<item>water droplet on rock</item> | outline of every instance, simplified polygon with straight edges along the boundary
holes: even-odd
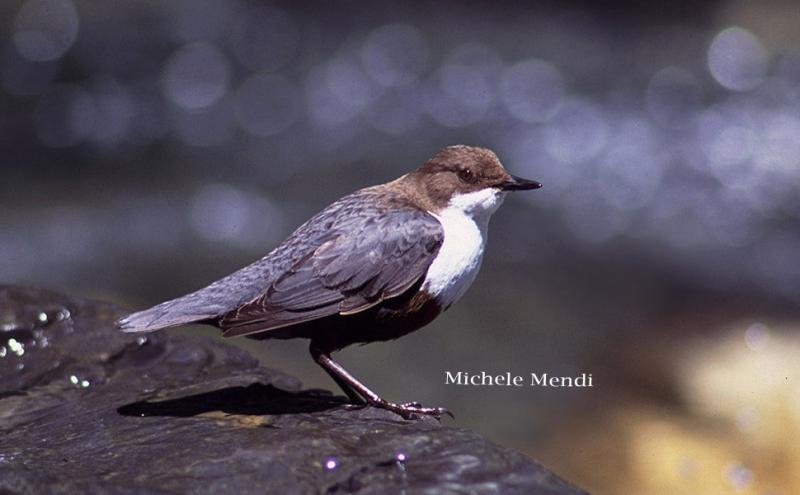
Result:
[[[20,342],[13,338],[10,338],[7,343],[8,347],[10,351],[18,356],[22,356],[25,352],[24,345]]]

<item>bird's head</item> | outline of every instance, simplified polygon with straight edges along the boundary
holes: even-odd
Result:
[[[405,179],[413,182],[416,190],[425,196],[425,202],[432,212],[436,213],[447,208],[456,208],[472,216],[491,215],[501,204],[507,192],[513,191],[537,189],[542,185],[535,181],[519,178],[508,173],[494,152],[485,148],[457,145],[444,148],[424,163],[421,167],[407,175]]]

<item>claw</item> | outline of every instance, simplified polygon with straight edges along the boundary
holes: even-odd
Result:
[[[351,400],[355,402],[362,400],[367,401],[363,404],[351,404],[344,406],[350,409],[359,409],[368,404],[376,407],[394,412],[406,419],[415,419],[421,416],[432,416],[440,421],[442,415],[447,415],[454,419],[453,413],[443,407],[424,407],[418,402],[410,402],[403,404],[396,404],[384,400],[357,380],[338,364],[330,358],[329,352],[316,346],[312,340],[310,351],[315,360],[342,388]]]
[[[370,401],[370,405],[376,407],[394,412],[407,420],[418,419],[419,416],[432,416],[440,421],[442,415],[446,415],[454,419],[453,413],[447,409],[442,407],[424,407],[418,402],[412,402],[401,404],[395,404],[381,399]]]
[[[446,415],[450,417],[451,419],[455,420],[455,417],[453,413],[449,410],[445,408],[441,407],[438,408],[440,416],[441,415]]]

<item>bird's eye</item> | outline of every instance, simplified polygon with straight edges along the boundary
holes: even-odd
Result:
[[[473,182],[475,177],[471,169],[465,168],[467,169],[462,169],[458,171],[458,176],[460,180],[464,182],[469,183]]]

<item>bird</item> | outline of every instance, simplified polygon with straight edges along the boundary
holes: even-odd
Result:
[[[442,148],[418,168],[390,182],[358,190],[334,202],[297,228],[289,237],[261,259],[194,292],[123,317],[116,322],[121,331],[132,333],[149,332],[191,323],[205,323],[221,328],[224,337],[244,336],[258,340],[308,338],[310,354],[357,407],[372,406],[392,411],[406,419],[453,414],[444,407],[424,407],[419,402],[393,403],[379,396],[332,359],[331,354],[348,346],[396,339],[427,325],[464,295],[479,271],[486,244],[489,219],[510,192],[541,188],[541,183],[509,174],[493,151],[480,147],[456,145]]]

